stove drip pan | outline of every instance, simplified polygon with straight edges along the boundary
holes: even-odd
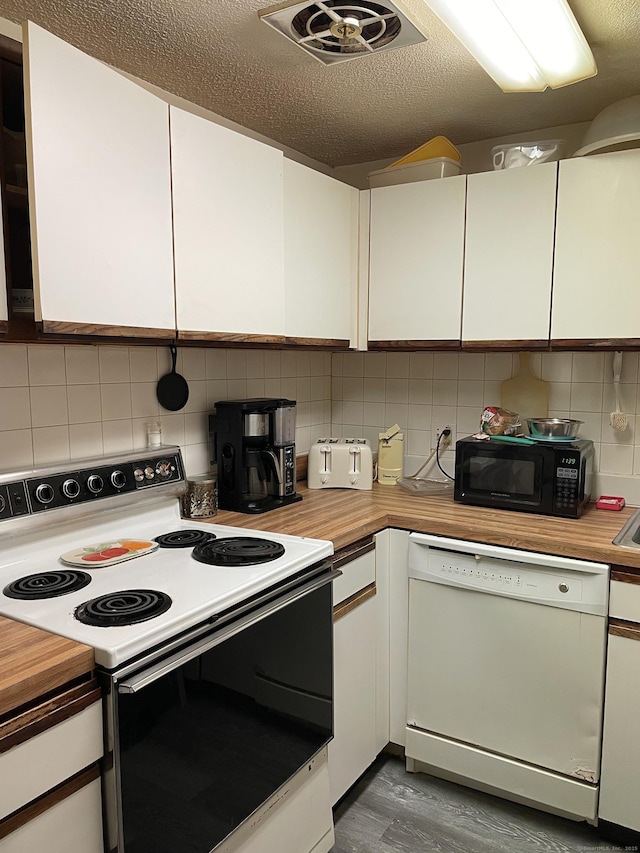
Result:
[[[285,553],[285,548],[279,543],[270,540],[252,537],[231,537],[222,538],[207,542],[194,548],[192,555],[196,560],[210,565],[238,567],[249,566],[265,563],[278,559]]]
[[[183,530],[174,531],[154,537],[154,541],[158,543],[161,548],[181,548],[194,547],[205,543],[216,538],[215,534],[201,530],[191,530],[187,529]]]
[[[135,624],[155,618],[165,612],[171,607],[172,601],[170,597],[164,593],[158,591],[145,589],[135,589],[114,592],[100,596],[83,603],[77,607],[74,614],[76,619],[85,624],[99,627],[124,626]]]
[[[77,591],[88,585],[91,581],[91,576],[85,572],[70,570],[55,570],[48,572],[40,573],[22,577],[12,582],[3,589],[3,594],[10,598],[22,600],[36,600],[53,598]]]

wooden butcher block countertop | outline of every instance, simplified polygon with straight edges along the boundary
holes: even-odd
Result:
[[[74,679],[92,671],[94,667],[94,652],[90,647],[0,616],[0,721],[13,710],[29,703]]]
[[[640,568],[640,549],[630,549],[612,545],[612,540],[635,511],[634,507],[626,507],[621,511],[601,511],[591,504],[580,519],[563,519],[534,514],[469,506],[454,502],[452,496],[414,496],[395,486],[381,486],[375,483],[371,491],[332,489],[310,490],[299,482],[297,488],[304,499],[300,502],[262,514],[252,515],[220,510],[212,522],[274,532],[331,540],[338,550],[387,527],[399,528],[532,551]]]

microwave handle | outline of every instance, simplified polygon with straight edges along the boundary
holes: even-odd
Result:
[[[333,569],[328,573],[295,589],[253,612],[232,622],[213,636],[209,636],[137,674],[132,678],[118,683],[118,692],[126,694],[137,693],[157,680],[247,628],[322,587],[330,583],[343,573],[338,570]]]

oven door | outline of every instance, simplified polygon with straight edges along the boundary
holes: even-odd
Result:
[[[455,480],[454,499],[465,503],[551,514],[553,507],[554,454],[548,447],[504,444],[496,442],[471,442],[459,441],[456,447]]]
[[[332,737],[332,621],[331,580],[340,573],[327,569],[317,578],[257,606],[225,625],[133,673],[129,666],[124,677],[110,676],[107,703],[107,728],[113,756],[113,767],[105,775],[106,815],[110,850],[119,853],[210,853],[322,749]]]

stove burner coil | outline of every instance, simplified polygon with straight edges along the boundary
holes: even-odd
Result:
[[[175,531],[160,535],[154,538],[161,548],[181,548],[194,547],[216,538],[215,534],[201,530],[188,529]]]
[[[114,592],[97,597],[81,604],[74,611],[75,618],[84,624],[102,627],[132,625],[155,618],[165,612],[171,607],[172,601],[169,596],[159,591],[143,589],[134,589]]]
[[[192,555],[196,560],[210,565],[242,567],[266,563],[279,558],[285,553],[285,548],[279,543],[264,539],[251,537],[231,537],[217,539],[198,546],[193,550]]]
[[[48,572],[35,574],[17,579],[4,588],[3,594],[9,598],[25,600],[33,600],[53,598],[77,591],[88,585],[91,581],[91,576],[85,572],[69,570],[56,570]]]

